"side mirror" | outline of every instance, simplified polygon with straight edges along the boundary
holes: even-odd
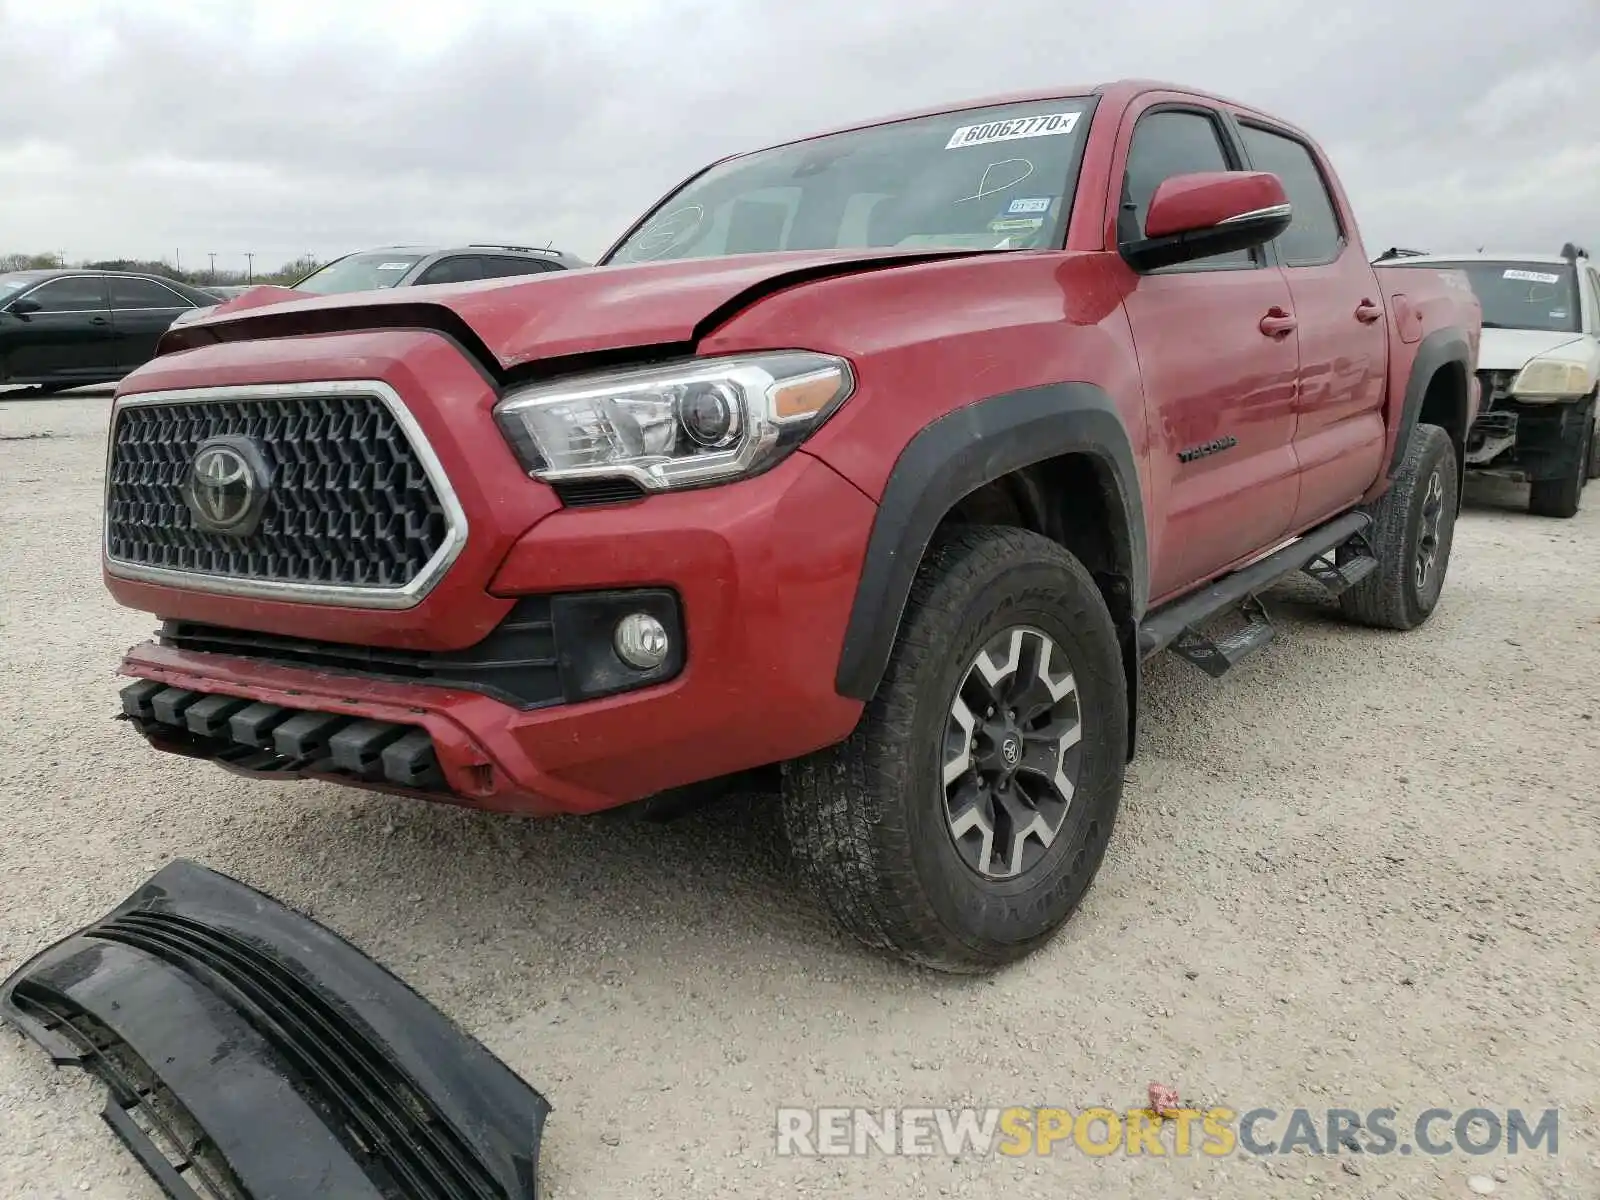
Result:
[[[1118,247],[1125,259],[1135,270],[1144,271],[1260,246],[1282,234],[1291,224],[1292,210],[1279,177],[1267,172],[1206,172],[1169,177],[1158,186],[1148,208],[1144,237]]]
[[[17,299],[10,304],[6,310],[25,320],[30,314],[42,311],[44,307],[37,301],[24,297]]]

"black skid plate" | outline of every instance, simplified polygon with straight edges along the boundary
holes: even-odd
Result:
[[[535,1171],[548,1102],[497,1058],[397,978],[331,931],[237,881],[183,859],[167,865],[107,916],[40,953],[0,985],[0,1015],[48,1051],[57,1065],[79,1065],[110,1088],[103,1118],[174,1200],[377,1200],[535,1200]]]

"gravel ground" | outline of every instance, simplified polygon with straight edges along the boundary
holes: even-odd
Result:
[[[1597,867],[1600,850],[1594,783],[1600,759],[1600,494],[1570,523],[1526,517],[1516,489],[1470,491],[1444,600],[1431,624],[1408,636],[1349,629],[1298,586],[1275,596],[1285,636],[1220,684],[1169,658],[1149,669],[1141,746],[1109,858],[1081,913],[1045,952],[990,980],[951,981],[906,969],[843,941],[791,884],[770,805],[738,801],[665,827],[610,820],[522,822],[310,784],[257,784],[149,751],[113,720],[117,654],[152,629],[151,617],[115,608],[101,588],[96,557],[106,399],[0,400],[0,653],[10,714],[0,731],[0,814],[12,832],[0,848],[0,968],[5,969],[117,903],[170,857],[187,855],[259,886],[344,933],[472,1031],[554,1102],[541,1162],[549,1197],[836,1195],[870,1197],[1459,1197],[1483,1188],[1517,1199],[1600,1196]],[[1474,1156],[1085,1157],[776,1158],[773,1110],[782,1105],[1140,1105],[1150,1080],[1171,1082],[1186,1099],[1236,1108],[1397,1107],[1402,1131],[1425,1108],[1561,1108],[1559,1153]],[[7,1029],[0,1036],[0,1195],[154,1198],[158,1195],[98,1119],[100,1089]]]

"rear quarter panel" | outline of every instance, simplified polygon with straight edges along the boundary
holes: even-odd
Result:
[[[1406,404],[1419,368],[1430,372],[1434,369],[1429,347],[1454,332],[1465,344],[1467,355],[1467,428],[1476,419],[1481,402],[1476,375],[1481,337],[1481,305],[1463,272],[1423,267],[1378,265],[1373,268],[1388,314],[1390,333],[1390,366],[1387,384],[1387,421],[1389,428],[1385,462],[1393,462],[1398,441],[1406,423]],[[1379,493],[1388,482],[1387,472],[1372,494]]]

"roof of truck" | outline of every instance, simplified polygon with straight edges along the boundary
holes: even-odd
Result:
[[[1258,113],[1263,116],[1269,115],[1246,103],[1196,87],[1162,80],[1131,78],[1086,85],[1062,86],[954,100],[942,104],[850,122],[845,125],[816,131],[788,141],[807,141],[819,137],[918,118],[993,106],[1095,96],[1111,96],[1127,99],[1149,91],[1170,91]],[[1292,128],[1288,123],[1274,116],[1273,121]]]
[[[1494,262],[1510,261],[1556,265],[1564,264],[1574,260],[1558,255],[1530,253],[1503,252],[1473,252],[1456,254],[1444,253],[1433,253],[1394,260],[1397,265],[1413,265],[1434,262],[1473,262],[1477,261]]]

